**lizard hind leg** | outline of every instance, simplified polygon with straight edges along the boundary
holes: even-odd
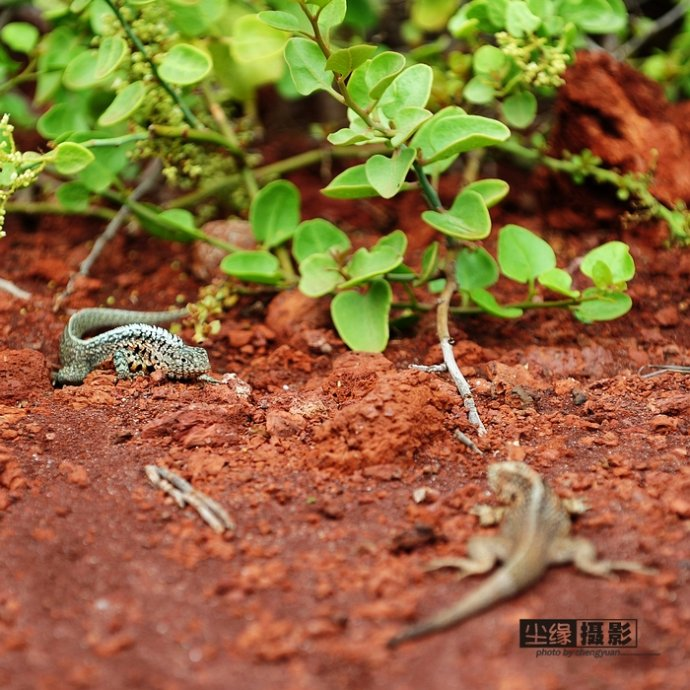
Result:
[[[432,560],[424,570],[433,571],[445,568],[453,568],[459,570],[459,579],[472,575],[485,573],[491,570],[498,561],[505,561],[508,556],[510,544],[499,536],[485,537],[479,537],[471,538],[467,546],[467,557],[455,557]]]
[[[656,570],[635,562],[622,560],[601,560],[597,558],[595,546],[588,540],[583,538],[567,538],[554,543],[553,563],[564,563],[572,561],[576,568],[590,575],[601,577],[615,577],[613,573],[617,570],[623,570],[648,575],[657,574]]]

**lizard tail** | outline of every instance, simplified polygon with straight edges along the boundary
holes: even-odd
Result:
[[[403,630],[389,640],[387,644],[388,648],[394,648],[402,643],[441,631],[451,627],[472,616],[477,614],[496,603],[517,593],[518,588],[510,573],[503,569],[498,571],[465,598],[435,615]]]
[[[147,324],[159,324],[183,318],[189,315],[187,308],[170,311],[151,312],[115,309],[87,308],[76,313],[71,317],[68,325],[69,333],[72,338],[80,338],[89,331],[109,327],[114,327],[138,323]]]

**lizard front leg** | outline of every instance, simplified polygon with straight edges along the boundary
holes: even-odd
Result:
[[[118,379],[126,380],[145,374],[145,369],[144,363],[140,361],[134,356],[130,350],[123,348],[115,351],[113,355],[113,363]]]

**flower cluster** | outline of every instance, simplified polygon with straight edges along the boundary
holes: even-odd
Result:
[[[542,37],[531,34],[520,37],[513,36],[507,32],[503,31],[496,34],[496,39],[498,46],[504,54],[513,60],[522,73],[521,81],[526,85],[533,85],[537,87],[550,87],[557,88],[564,84],[563,74],[572,57],[560,45],[551,45],[547,37]]]
[[[32,185],[36,180],[46,164],[45,158],[34,152],[28,152],[24,153],[17,151],[13,136],[14,127],[9,121],[9,116],[6,112],[0,119],[0,238],[5,236],[3,229],[6,212],[6,204],[9,199],[17,190]]]

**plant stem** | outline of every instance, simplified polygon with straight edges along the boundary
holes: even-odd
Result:
[[[421,190],[425,200],[430,209],[440,212],[445,210],[436,191],[430,183],[428,178],[424,172],[421,164],[419,161],[415,160],[412,167],[417,178],[420,184]]]
[[[637,198],[641,203],[652,215],[665,221],[668,226],[671,238],[682,243],[688,243],[688,232],[678,228],[678,217],[679,211],[669,208],[657,199],[649,189],[649,182],[643,176],[630,173],[622,174],[613,170],[593,165],[582,166],[579,161],[551,157],[521,144],[513,139],[496,145],[508,153],[531,163],[541,163],[551,170],[568,174],[572,176],[577,174],[593,178],[598,184],[609,184],[620,190],[624,190]]]
[[[0,94],[5,94],[24,82],[37,78],[40,73],[33,71],[36,66],[37,62],[36,58],[32,58],[21,72],[0,84]]]
[[[102,147],[115,147],[150,139],[152,134],[160,137],[171,138],[177,138],[199,143],[223,147],[238,158],[244,159],[244,153],[233,141],[214,131],[191,128],[187,125],[178,126],[170,125],[153,124],[148,126],[148,131],[135,132],[117,137],[98,139],[90,139],[80,143],[84,146],[89,148]]]
[[[115,237],[120,228],[124,223],[129,215],[129,208],[123,204],[108,223],[105,229],[96,240],[88,255],[81,263],[78,271],[71,276],[64,291],[59,296],[55,304],[56,311],[65,299],[72,294],[78,277],[89,275],[92,267],[110,241]],[[129,201],[136,201],[147,193],[156,183],[159,177],[162,165],[158,159],[153,159],[142,174],[139,184],[129,195]]]
[[[373,153],[384,150],[382,146],[375,145],[366,147],[356,146],[343,146],[329,151],[321,148],[308,151],[253,169],[253,175],[257,181],[261,182],[275,178],[289,172],[321,162],[325,156],[336,157],[369,157]],[[178,197],[167,204],[165,208],[181,208],[195,205],[205,199],[226,189],[235,187],[241,182],[238,173],[219,178],[213,182],[185,195]]]
[[[178,93],[161,77],[154,62],[149,56],[145,46],[133,30],[118,8],[112,0],[104,0],[116,17],[133,45],[142,55],[150,67],[153,75],[162,88],[166,91],[180,109],[186,122],[190,126],[195,128],[199,127],[199,123],[197,119]]]
[[[241,146],[234,129],[225,114],[223,110],[214,98],[210,88],[207,84],[202,84],[202,90],[211,114],[225,138],[233,147],[241,161],[242,168],[240,173],[244,182],[249,197],[252,198],[258,193],[259,189],[257,181],[250,167],[248,166],[246,156]]]
[[[90,206],[84,209],[79,210],[67,209],[59,204],[50,202],[7,202],[6,209],[8,213],[13,213],[31,215],[65,215],[89,217],[93,217],[106,220],[110,220],[114,217],[115,213],[112,209],[101,207]]]
[[[471,390],[456,362],[453,350],[453,341],[450,335],[448,326],[450,305],[451,299],[457,288],[454,261],[450,261],[446,267],[446,284],[439,300],[437,311],[437,335],[440,342],[444,363],[463,400],[463,404],[467,412],[469,421],[476,429],[480,436],[486,435],[486,430],[479,416]]]
[[[288,284],[295,285],[299,282],[299,278],[294,269],[288,248],[284,245],[275,248],[274,251],[280,263],[285,279]]]
[[[574,298],[538,302],[534,301],[523,301],[507,303],[501,306],[508,308],[519,308],[524,310],[533,309],[564,308],[568,308],[596,298],[592,297],[579,300]],[[411,309],[416,311],[425,312],[431,311],[438,306],[433,304],[415,301],[404,302],[399,301],[392,304],[392,309],[403,310]],[[451,306],[448,311],[454,315],[473,315],[488,314],[485,310],[477,306]]]

